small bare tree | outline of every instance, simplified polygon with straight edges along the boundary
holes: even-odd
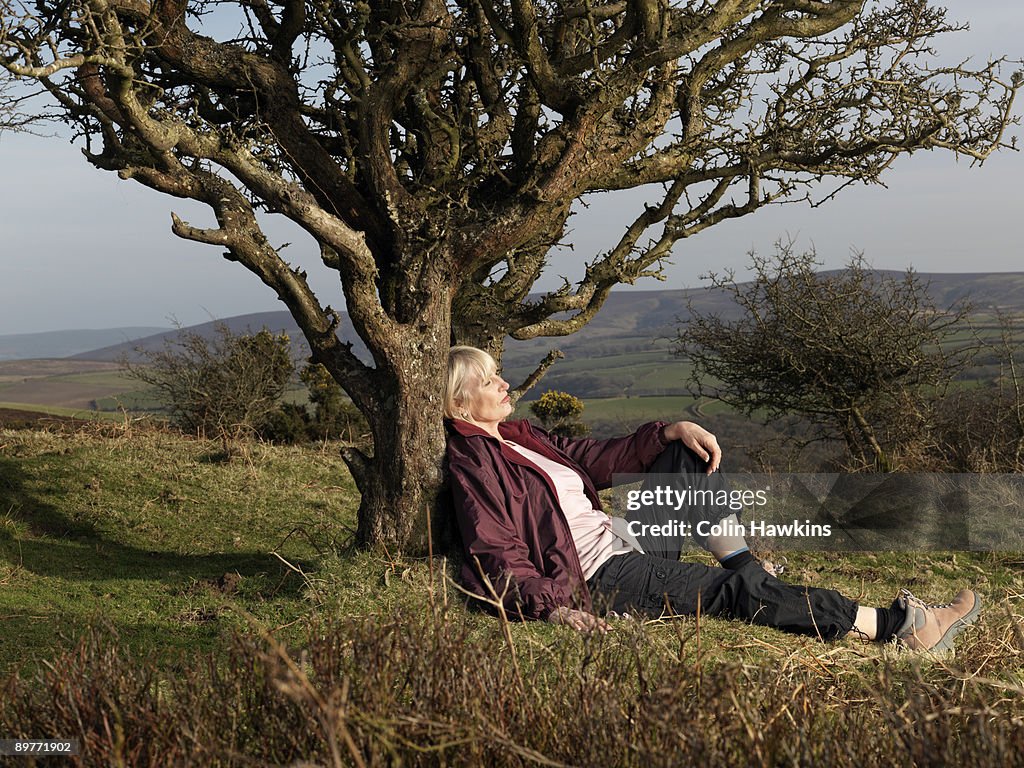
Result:
[[[899,278],[869,269],[859,254],[842,271],[822,273],[814,251],[798,254],[791,244],[779,244],[773,258],[752,255],[754,280],[737,284],[731,275],[710,275],[712,287],[726,291],[743,311],[736,321],[695,311],[680,332],[678,353],[692,360],[692,382],[695,393],[725,402],[750,416],[757,414],[773,420],[787,415],[802,416],[818,428],[817,438],[843,441],[855,468],[872,467],[883,472],[896,468],[900,454],[930,438],[931,409],[953,379],[972,357],[974,346],[954,343],[951,335],[965,328],[969,306],[962,302],[940,310],[929,297],[927,287],[912,270]]]
[[[227,325],[218,323],[213,338],[188,330],[179,331],[175,339],[166,341],[160,350],[139,350],[143,363],[123,362],[129,375],[150,386],[169,410],[173,422],[184,431],[222,438],[226,452],[229,438],[244,432],[254,432],[278,405],[295,369],[288,336],[263,330],[251,335],[234,333]]]

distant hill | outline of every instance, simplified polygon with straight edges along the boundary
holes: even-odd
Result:
[[[119,344],[146,337],[169,330],[161,327],[125,327],[94,330],[68,330],[37,333],[0,335],[0,361],[45,358],[59,358],[68,357],[100,347]]]
[[[688,363],[672,354],[673,341],[690,315],[689,306],[701,314],[713,313],[727,319],[738,316],[740,309],[724,290],[699,289],[613,292],[595,318],[578,333],[563,338],[541,338],[523,342],[509,340],[503,363],[508,379],[516,384],[529,373],[548,350],[555,348],[562,350],[566,357],[552,367],[539,386],[526,398],[538,397],[546,388],[563,390],[585,398],[680,395],[687,394]],[[1024,273],[920,274],[937,306],[946,307],[967,296],[977,316],[989,316],[997,309],[1016,315],[1024,314]],[[878,272],[898,278],[903,272]]]
[[[180,329],[162,329],[157,333],[129,341],[124,341],[72,355],[73,360],[118,361],[124,358],[134,362],[143,359],[140,350],[153,351],[163,348],[165,341],[173,341],[181,331],[193,332],[210,338],[214,336],[218,325],[226,325],[234,334],[255,333],[265,328],[275,333],[284,332],[290,336],[297,357],[309,356],[308,349],[295,321],[287,311],[277,311],[243,315],[217,320]],[[342,327],[352,333],[347,314],[343,313]],[[353,333],[351,338],[357,341]]]
[[[551,388],[563,389],[583,397],[651,396],[684,394],[687,363],[673,356],[671,339],[689,315],[688,305],[703,313],[716,313],[724,317],[736,316],[738,309],[725,291],[700,288],[612,292],[598,316],[580,331],[568,337],[542,338],[526,341],[508,340],[503,367],[508,379],[517,384],[551,348],[561,349],[566,356],[549,371],[539,390]],[[975,310],[986,314],[997,308],[1013,313],[1024,313],[1024,272],[1008,273],[922,274],[937,305],[944,306],[969,295]],[[234,332],[255,332],[265,327],[275,332],[287,332],[293,341],[297,358],[309,355],[302,336],[290,315],[284,311],[239,316],[190,327],[190,331],[212,336],[217,322],[223,322]],[[73,355],[75,360],[116,361],[124,356],[138,360],[137,348],[151,350],[161,348],[166,339],[173,339],[179,331],[170,330],[129,342],[118,343]],[[341,315],[341,340],[351,342],[362,359],[369,360],[368,352],[353,332],[346,313]]]
[[[652,340],[672,333],[677,317],[687,316],[687,302],[691,301],[701,311],[735,312],[735,308],[724,292],[691,289],[645,291],[613,292],[596,318],[579,332],[568,337],[517,341],[511,338],[507,341],[505,365],[513,370],[533,365],[552,347],[561,348],[568,356],[579,353],[588,358],[598,355],[617,355],[630,351],[645,351],[653,349]],[[276,332],[285,332],[292,338],[296,357],[308,357],[308,348],[294,320],[287,311],[237,316],[189,327],[185,330],[212,337],[218,324],[226,324],[234,333],[255,332],[263,328]],[[94,361],[141,360],[140,352],[161,349],[165,342],[175,338],[180,330],[169,330],[144,338],[75,354],[72,359]],[[356,353],[366,361],[371,360],[368,351],[353,331],[346,312],[342,312],[339,335],[343,342],[351,342]]]

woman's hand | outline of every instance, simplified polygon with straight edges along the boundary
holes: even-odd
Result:
[[[600,617],[582,610],[574,609],[561,605],[549,614],[547,620],[551,623],[567,625],[581,632],[589,633],[594,632],[605,633],[610,630],[610,625]]]
[[[664,429],[665,438],[671,440],[680,440],[700,457],[707,462],[707,469],[706,473],[710,475],[718,469],[721,459],[722,451],[714,435],[694,422],[684,421],[679,421],[667,425]]]

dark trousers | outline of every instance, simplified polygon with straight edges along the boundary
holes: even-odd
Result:
[[[707,498],[703,493],[715,493],[728,490],[727,478],[721,473],[706,474],[707,463],[680,441],[673,441],[661,452],[644,477],[641,491],[653,491],[659,487],[681,492],[700,491],[691,498]],[[692,538],[701,548],[706,548],[706,536],[702,535],[698,524],[703,521],[715,524],[732,514],[740,515],[740,511],[725,506],[692,501],[676,508],[675,503],[669,506],[643,505],[640,509],[624,512],[626,520],[644,525],[662,525],[671,521],[688,523]],[[644,552],[671,560],[678,560],[685,545],[685,534],[653,536],[641,533],[636,537]]]
[[[698,600],[701,614],[739,619],[789,632],[817,637],[822,640],[838,639],[851,630],[856,617],[857,603],[832,590],[789,585],[770,575],[755,561],[735,570],[676,561],[650,555],[632,552],[611,557],[587,582],[597,613],[613,611],[657,616],[666,613],[689,616],[698,613]]]

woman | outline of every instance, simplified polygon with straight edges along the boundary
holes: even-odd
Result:
[[[974,591],[962,589],[948,605],[928,605],[904,591],[889,608],[866,608],[834,591],[786,584],[765,570],[750,554],[741,538],[716,536],[700,542],[720,560],[721,569],[646,553],[602,510],[596,490],[610,486],[613,474],[671,470],[686,474],[688,483],[715,476],[722,453],[713,435],[692,422],[646,423],[630,436],[605,440],[573,439],[550,435],[524,421],[504,421],[513,411],[507,384],[498,374],[494,360],[480,349],[459,346],[450,351],[445,403],[448,431],[448,458],[457,520],[465,554],[462,576],[469,589],[486,600],[500,600],[507,615],[566,624],[582,631],[606,631],[610,627],[600,614],[608,611],[684,615],[727,616],[831,641],[851,633],[880,642],[896,639],[909,648],[936,651],[951,649],[956,635],[979,615],[981,599]]]

